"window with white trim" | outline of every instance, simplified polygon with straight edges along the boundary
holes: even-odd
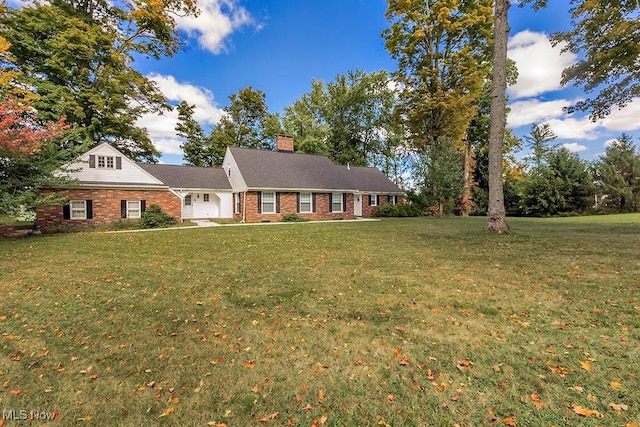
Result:
[[[374,194],[370,194],[372,195],[369,195],[369,205],[372,206],[377,206],[378,204],[378,196]]]
[[[82,220],[87,219],[87,211],[86,200],[70,200],[70,219],[75,220]]]
[[[299,196],[299,212],[302,213],[310,213],[313,211],[312,200],[312,194],[310,193],[300,193]]]
[[[389,195],[388,198],[388,202],[391,204],[397,204],[397,195]]]
[[[141,204],[140,200],[129,200],[125,203],[127,203],[127,218],[136,219],[142,218],[141,217]]]
[[[192,198],[191,194],[187,195],[186,195],[184,199],[184,206],[191,206],[192,204]]]
[[[209,202],[210,200],[210,195],[208,193],[204,193],[206,194],[203,194],[203,202]]]
[[[332,193],[331,208],[331,212],[343,212],[343,193]]]
[[[236,193],[234,194],[235,198],[235,212],[236,214],[240,214],[241,210],[241,200],[240,193]]]
[[[100,168],[114,169],[115,165],[114,157],[112,156],[97,156],[97,167]]]
[[[275,192],[262,192],[261,209],[261,213],[276,213],[276,197]]]

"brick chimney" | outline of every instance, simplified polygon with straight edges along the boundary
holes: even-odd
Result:
[[[289,152],[293,153],[294,151],[294,142],[293,137],[289,136],[282,135],[278,135],[276,138],[276,151],[283,152]]]

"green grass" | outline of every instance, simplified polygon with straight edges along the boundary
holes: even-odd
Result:
[[[640,345],[640,214],[549,219],[509,219],[514,233],[501,235],[482,232],[483,218],[409,219],[354,223],[302,224],[262,227],[220,227],[123,234],[84,233],[0,241],[0,405],[3,409],[58,411],[58,420],[37,425],[166,425],[195,426],[223,424],[230,426],[271,425],[308,426],[326,416],[325,426],[452,426],[502,425],[510,417],[520,426],[623,426],[640,421]],[[601,417],[576,415],[574,408],[597,410]],[[536,394],[544,406],[537,409],[531,395]],[[610,403],[626,405],[626,410],[614,411]]]
[[[0,213],[0,226],[12,226],[16,227],[21,228],[33,227],[33,221],[26,220],[22,217],[17,216],[1,215]]]

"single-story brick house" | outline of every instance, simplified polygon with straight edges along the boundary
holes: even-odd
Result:
[[[277,151],[268,151],[231,147],[227,150],[222,166],[226,173],[234,192],[234,216],[236,220],[250,222],[277,221],[284,214],[295,213],[306,219],[315,220],[338,219],[350,219],[356,217],[374,217],[378,204],[389,202],[398,203],[405,193],[376,168],[335,165],[325,156],[293,153],[293,142],[291,138],[280,136],[277,141]]]
[[[295,213],[307,219],[322,220],[375,216],[377,206],[383,203],[399,203],[405,193],[376,168],[335,165],[325,156],[294,153],[292,138],[280,136],[277,140],[277,151],[248,149],[233,147],[228,148],[221,168],[136,163],[105,142],[95,147],[65,168],[66,173],[78,183],[70,188],[45,190],[65,192],[68,203],[62,206],[40,207],[36,213],[38,225],[45,230],[55,226],[82,227],[126,219],[138,219],[148,205],[157,204],[167,213],[181,220],[198,219],[232,219],[245,222],[279,221],[283,215]]]

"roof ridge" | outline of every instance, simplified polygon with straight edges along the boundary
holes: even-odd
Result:
[[[290,155],[292,154],[300,156],[306,156],[323,157],[328,159],[331,161],[328,156],[324,154],[314,153],[308,153],[297,151],[292,152],[284,151],[279,151],[271,149],[263,149],[244,147],[232,146],[227,147],[233,150],[238,150],[251,151],[265,153],[270,153],[286,155]]]

